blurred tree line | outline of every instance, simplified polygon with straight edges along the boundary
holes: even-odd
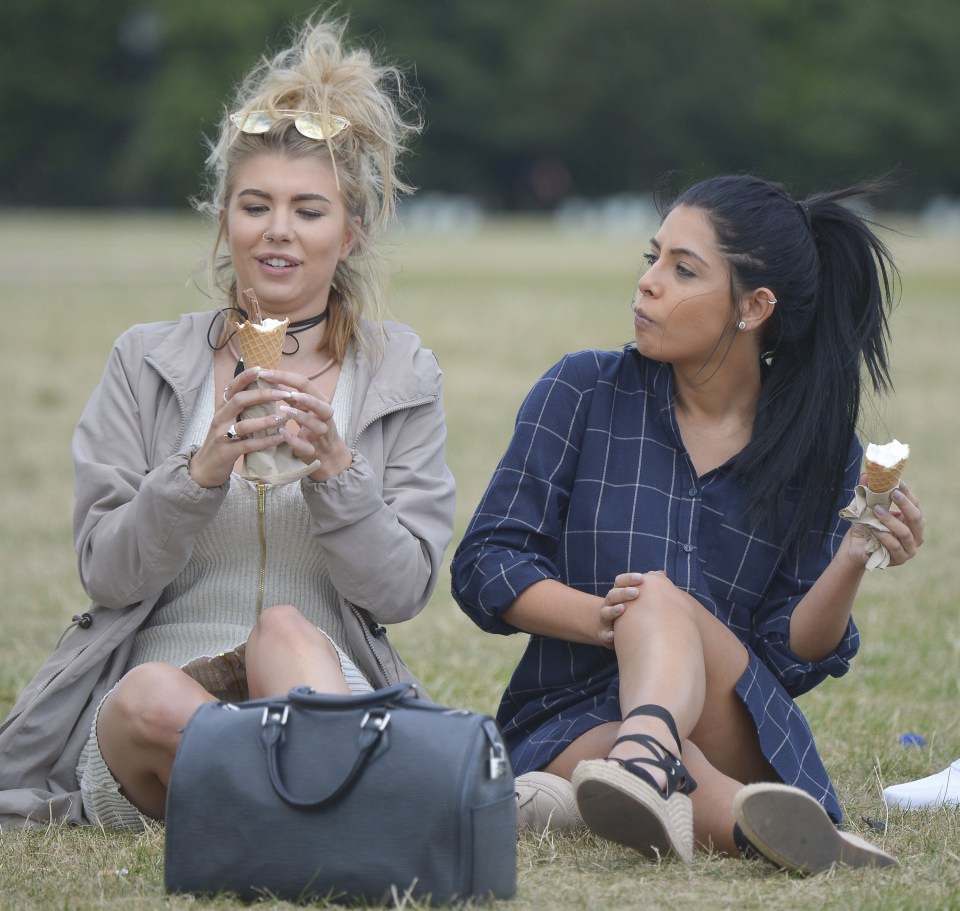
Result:
[[[407,164],[407,176],[422,190],[472,195],[492,209],[549,208],[566,197],[649,192],[669,173],[675,183],[716,172],[749,170],[782,180],[800,193],[898,169],[889,205],[916,208],[935,195],[960,195],[960,6],[956,0],[805,0],[368,0],[341,0],[335,10],[350,19],[350,35],[404,67],[419,87],[426,128]],[[7,6],[4,17],[5,47],[0,59],[0,205],[181,206],[202,187],[205,144],[236,82],[265,49],[278,48],[315,5],[305,0],[32,0]]]

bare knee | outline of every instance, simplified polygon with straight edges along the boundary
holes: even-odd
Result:
[[[135,667],[126,673],[108,697],[101,710],[97,727],[123,733],[124,739],[140,744],[164,744],[181,729],[205,697],[201,688],[174,665],[159,662],[152,662]]]
[[[248,639],[246,653],[246,671],[251,699],[284,694],[294,687],[309,686],[321,692],[349,692],[342,672],[339,653],[330,638],[302,615],[296,608],[289,605],[277,605],[264,610]]]
[[[258,619],[249,637],[249,641],[255,648],[259,640],[266,640],[272,642],[289,640],[295,641],[304,635],[305,628],[314,628],[297,608],[289,604],[279,604],[265,608]]]
[[[617,619],[615,629],[619,631],[626,627],[635,627],[655,632],[662,632],[679,627],[688,629],[698,625],[698,615],[707,611],[696,599],[677,586],[662,572],[644,574],[642,583],[638,587],[638,597],[627,605],[625,612]]]
[[[278,604],[263,608],[256,626],[266,628],[294,626],[308,622],[298,608],[290,604]]]
[[[311,649],[320,649],[328,651],[331,656],[336,656],[336,651],[331,641],[294,606],[286,603],[265,608],[250,635],[248,641],[248,649],[267,652],[272,655],[285,654],[298,654],[306,645]],[[248,651],[248,660],[256,661],[256,657],[251,658]]]

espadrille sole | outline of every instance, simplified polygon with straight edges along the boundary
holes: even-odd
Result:
[[[745,786],[734,798],[734,815],[744,835],[757,852],[781,868],[806,873],[821,872],[836,864],[852,867],[882,867],[899,865],[896,858],[855,835],[838,830],[821,805],[811,796],[802,790],[782,784],[762,783]]]
[[[604,760],[588,760],[577,764],[572,779],[577,805],[584,822],[593,832],[601,837],[632,848],[648,857],[664,857],[672,853],[686,862],[692,861],[694,840],[692,804],[689,797],[678,792],[665,799],[656,788],[619,766]]]

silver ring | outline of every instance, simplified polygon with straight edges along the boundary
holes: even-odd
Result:
[[[230,401],[228,397],[227,396],[228,387],[224,387],[222,396],[223,400],[224,403],[228,403]]]
[[[230,440],[236,440],[240,435],[236,432],[235,425],[232,423],[226,432],[225,436]]]

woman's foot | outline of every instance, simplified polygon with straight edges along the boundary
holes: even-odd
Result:
[[[692,803],[688,795],[697,787],[677,757],[652,736],[644,734],[628,734],[618,739],[614,749],[622,754],[625,743],[636,744],[645,750],[641,755],[628,758],[614,757],[583,761],[575,768],[572,781],[578,809],[586,825],[597,835],[632,848],[646,856],[663,857],[673,853],[685,861],[692,860],[694,839]],[[665,722],[678,744],[680,739],[672,717],[663,707],[646,705],[633,710],[627,719],[650,714]]]
[[[540,835],[548,831],[555,833],[571,833],[583,828],[583,821],[577,808],[571,783],[563,777],[540,771],[518,775],[515,780],[515,790],[517,802],[517,832],[528,832]]]
[[[783,784],[759,783],[746,786],[739,791],[734,800],[734,813],[737,825],[751,848],[761,856],[783,869],[805,873],[814,873],[829,869],[833,864],[854,867],[881,867],[899,865],[896,858],[855,835],[838,830],[820,803],[803,790]]]

